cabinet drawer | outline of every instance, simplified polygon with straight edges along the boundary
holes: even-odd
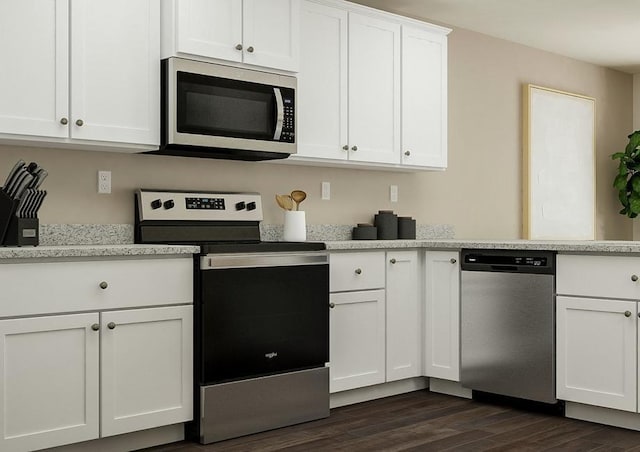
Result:
[[[640,258],[627,256],[596,256],[574,255],[557,255],[557,293],[561,295],[569,295],[640,300]]]
[[[77,261],[69,262],[31,262],[0,264],[0,317],[40,314],[98,310],[184,303],[191,303],[193,299],[193,260],[189,258],[163,258]]]
[[[357,252],[355,253],[332,253],[330,256],[330,292],[361,290],[381,288],[385,287],[385,252]]]

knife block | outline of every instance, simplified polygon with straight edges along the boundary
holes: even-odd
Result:
[[[0,190],[0,243],[4,246],[37,246],[39,242],[39,222],[38,218],[18,218],[15,214],[19,201],[15,200],[8,196],[5,192]]]

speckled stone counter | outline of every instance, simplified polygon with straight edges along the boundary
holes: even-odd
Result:
[[[547,241],[513,240],[506,241],[492,240],[470,240],[441,239],[437,240],[380,240],[370,241],[366,240],[356,241],[325,241],[328,250],[355,250],[378,249],[417,248],[442,249],[446,250],[466,248],[541,250],[555,251],[566,253],[599,253],[640,254],[640,241]]]
[[[79,245],[57,246],[15,247],[0,247],[0,260],[5,259],[34,259],[67,258],[116,257],[139,256],[180,255],[188,255],[200,252],[200,248],[196,246],[152,245],[124,244],[126,245]]]

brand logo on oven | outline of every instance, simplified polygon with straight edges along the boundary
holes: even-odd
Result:
[[[264,356],[269,359],[272,359],[278,356],[278,353],[276,352],[271,352],[264,355]]]

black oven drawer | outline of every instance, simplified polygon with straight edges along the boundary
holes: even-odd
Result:
[[[243,268],[215,268],[201,271],[201,312],[200,321],[201,384],[209,384],[283,372],[323,366],[329,361],[329,267],[327,263],[308,265],[290,265]]]

